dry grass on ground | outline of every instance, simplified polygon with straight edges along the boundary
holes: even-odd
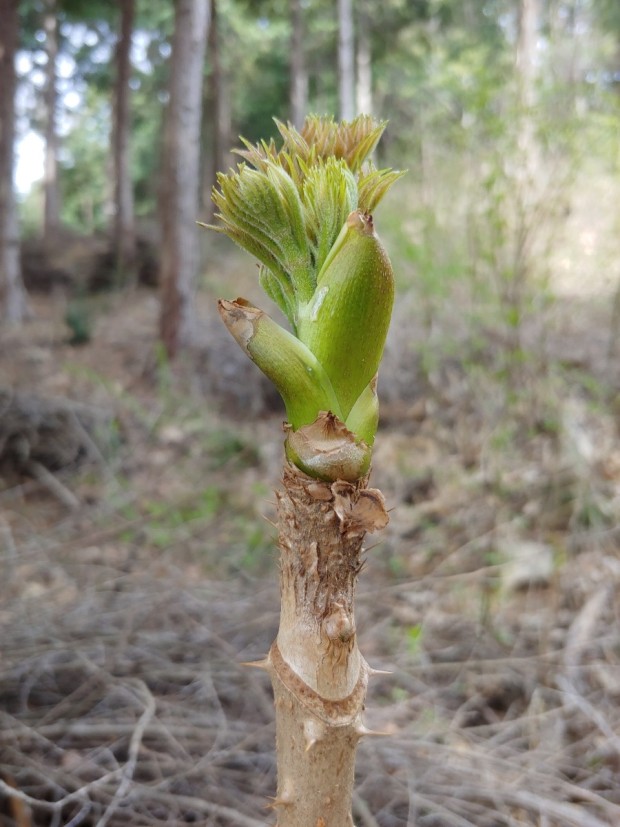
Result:
[[[111,410],[116,425],[105,435],[106,457],[56,475],[60,489],[3,470],[0,494],[0,641],[0,822],[7,827],[195,824],[256,827],[276,821],[267,806],[275,790],[271,693],[264,675],[239,665],[265,653],[277,629],[278,611],[271,490],[277,485],[280,454],[279,416],[250,372],[236,393],[207,368],[217,362],[233,373],[238,367],[222,338],[206,342],[201,373],[188,364],[174,377],[153,351],[156,299],[142,292],[103,298],[93,343],[77,350],[66,345],[61,300],[40,302],[39,319],[21,333],[2,332],[3,383]],[[424,375],[411,371],[412,402],[389,401],[378,443],[373,480],[393,508],[391,524],[369,556],[359,589],[358,622],[362,648],[372,666],[394,672],[375,679],[369,690],[367,724],[384,735],[366,739],[360,747],[355,812],[358,827],[612,827],[620,822],[620,457],[611,399],[572,375],[528,376],[527,398],[507,394],[505,380],[450,360]],[[239,404],[252,411],[253,422],[239,422]],[[60,495],[64,488],[78,500],[74,507]]]

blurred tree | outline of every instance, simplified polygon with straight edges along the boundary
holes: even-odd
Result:
[[[595,23],[598,23],[598,30],[601,35],[611,36],[612,40],[606,62],[608,67],[605,73],[607,77],[607,86],[613,90],[617,96],[620,92],[620,4],[615,0],[598,0],[594,3]],[[612,304],[607,354],[610,370],[616,364],[620,347],[620,279],[618,279]],[[615,172],[620,168],[620,144],[616,143]],[[616,106],[614,114],[616,119],[618,115]]]
[[[207,156],[204,160],[206,174],[202,201],[208,220],[212,220],[214,215],[214,207],[211,197],[211,190],[216,180],[217,171],[226,169],[229,165],[230,149],[232,138],[232,105],[229,84],[228,70],[224,63],[221,47],[226,21],[221,18],[219,0],[211,0],[211,16],[208,40],[208,61],[210,65],[209,81],[204,87],[203,126],[203,147]]]
[[[308,101],[308,78],[305,55],[305,37],[304,12],[302,0],[290,0],[290,22],[291,28],[290,51],[290,90],[289,94],[290,104],[290,120],[297,129],[301,128],[307,113]]]
[[[15,61],[18,39],[17,0],[0,0],[0,206],[0,292],[2,315],[7,322],[16,323],[23,321],[27,312],[27,302],[22,280],[20,263],[19,234],[13,179],[14,164],[15,114],[15,96],[16,82]]]
[[[130,137],[131,116],[130,109],[131,42],[135,16],[135,0],[120,0],[120,25],[115,54],[116,78],[115,76],[112,140],[114,175],[114,206],[113,239],[117,270],[121,273],[132,265],[135,258],[135,233],[133,183],[131,166]]]
[[[620,4],[615,0],[590,0],[595,24],[598,23],[598,30],[600,35],[610,35],[614,40],[609,61],[614,71],[612,78],[612,82],[616,90],[620,92]],[[572,12],[573,19],[577,17],[577,9],[575,8]],[[575,3],[576,7],[581,4]]]
[[[162,125],[168,94],[167,88],[174,21],[174,5],[167,0],[137,0],[137,17],[135,27],[135,39],[140,53],[136,59],[131,80],[132,100],[131,141],[135,207],[137,217],[150,217],[155,215],[160,194],[161,163],[164,139]]]
[[[513,184],[514,213],[513,266],[505,270],[508,276],[502,291],[509,331],[510,348],[518,363],[523,354],[522,328],[529,280],[532,273],[534,253],[533,242],[537,228],[532,223],[531,216],[540,202],[539,171],[540,159],[537,137],[537,121],[535,111],[537,96],[537,48],[539,32],[539,0],[519,0],[515,60],[517,96],[516,119],[516,151],[517,161]]]
[[[337,0],[338,18],[338,81],[339,103],[339,119],[350,121],[355,117],[355,63],[354,40],[354,25],[352,0]]]
[[[60,203],[58,173],[57,95],[57,60],[59,48],[58,11],[57,0],[44,0],[42,9],[46,59],[45,72],[45,124],[44,128],[45,144],[44,191],[44,219],[43,232],[45,245],[48,247],[55,241],[60,223]]]
[[[160,336],[169,358],[174,358],[181,344],[191,342],[194,324],[193,311],[193,298],[199,262],[199,245],[196,222],[199,203],[200,137],[204,59],[210,19],[210,0],[175,0],[175,25],[172,45],[168,108],[165,117],[161,217],[161,238],[162,248],[160,274],[161,294],[160,323]]]
[[[539,18],[538,0],[520,0],[518,19],[518,32],[516,52],[516,65],[518,73],[518,83],[520,104],[524,110],[531,110],[536,103],[536,60]]]
[[[372,92],[372,62],[371,29],[372,12],[367,0],[358,0],[357,29],[356,58],[357,79],[356,100],[358,114],[372,114],[373,109]]]
[[[221,5],[226,47],[222,55],[230,82],[230,98],[232,102],[232,135],[242,135],[252,142],[275,135],[277,131],[273,120],[274,116],[285,122],[290,115],[289,99],[290,87],[290,17],[288,4],[278,0],[224,0]]]

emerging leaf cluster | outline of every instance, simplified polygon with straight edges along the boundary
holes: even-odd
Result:
[[[314,295],[320,271],[349,214],[356,209],[372,212],[391,186],[403,173],[389,169],[376,169],[369,159],[387,124],[376,122],[371,116],[361,116],[350,122],[337,123],[331,118],[310,116],[300,131],[276,121],[284,143],[278,151],[273,140],[253,146],[245,142],[245,149],[237,150],[244,161],[227,174],[220,173],[213,195],[221,224],[212,228],[228,236],[260,261],[260,284],[290,320],[294,333],[297,329],[300,307],[308,303]]]

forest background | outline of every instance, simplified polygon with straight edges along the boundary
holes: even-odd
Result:
[[[253,263],[226,240],[193,224],[214,219],[210,194],[217,172],[236,163],[231,147],[279,136],[273,118],[300,124],[308,112],[350,119],[361,111],[389,121],[376,165],[408,169],[375,218],[394,263],[399,292],[379,386],[383,412],[372,476],[394,510],[360,581],[359,634],[371,665],[394,671],[369,693],[369,723],[391,735],[362,746],[354,815],[365,826],[603,827],[620,823],[620,551],[619,359],[620,7],[614,0],[233,0],[119,0],[0,0],[0,553],[2,557],[0,699],[0,823],[9,825],[194,823],[255,826],[272,820],[262,809],[275,784],[269,687],[237,664],[263,655],[277,626],[272,490],[279,482],[282,410],[270,389],[221,328],[214,299],[242,294],[264,308]]]

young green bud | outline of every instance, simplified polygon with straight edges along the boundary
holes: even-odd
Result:
[[[377,170],[368,159],[386,126],[366,115],[349,122],[335,123],[332,118],[308,117],[300,130],[276,122],[284,143],[278,150],[274,141],[248,144],[239,153],[245,161],[227,175],[220,174],[212,196],[218,209],[219,226],[212,228],[226,234],[260,261],[259,283],[289,320],[292,334],[243,300],[219,302],[220,314],[236,340],[267,377],[272,380],[284,400],[288,418],[286,448],[288,458],[312,476],[327,480],[356,480],[367,473],[378,422],[376,376],[385,343],[394,297],[394,280],[390,261],[374,230],[371,212],[402,173],[388,169]]]
[[[281,327],[266,314],[241,298],[233,302],[222,300],[218,301],[218,308],[223,321],[240,346],[277,388],[285,404],[289,423],[296,429],[314,422],[320,410],[329,410],[342,417],[339,404],[327,375],[316,358],[300,340]]]
[[[390,261],[375,232],[371,215],[358,210],[351,213],[325,261],[317,280],[317,288],[311,301],[299,311],[298,335],[316,357],[330,379],[337,395],[345,421],[359,398],[376,374],[384,348],[394,300],[394,279]]]

